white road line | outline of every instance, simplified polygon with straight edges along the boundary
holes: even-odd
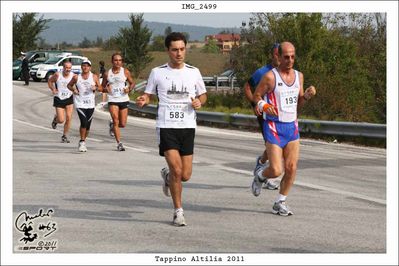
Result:
[[[15,119],[12,120],[26,125],[30,125],[29,126],[41,129],[49,131],[57,132],[61,132],[61,131],[45,127],[37,125],[27,122],[13,118]]]
[[[41,129],[49,131],[62,133],[62,131],[57,130],[37,125],[27,122],[17,119],[12,119],[15,121],[32,127]],[[132,147],[127,145],[124,145],[125,148],[137,151],[139,152],[148,153],[151,151],[149,150],[137,148]],[[86,139],[96,142],[102,143],[105,141],[103,140],[89,137]]]
[[[301,186],[326,191],[337,194],[351,197],[369,201],[381,204],[386,205],[386,200],[375,198],[352,192],[345,191],[329,187],[322,186],[304,182],[299,181],[295,181],[295,184]],[[251,171],[238,169],[233,168],[224,166],[217,164],[211,164],[211,166],[218,169],[241,174],[246,175],[252,176],[253,173]],[[60,131],[52,129],[16,119],[12,119],[15,121],[27,125],[37,128],[55,132],[60,132]],[[128,149],[134,150],[140,152],[147,153],[151,152],[149,150],[131,147],[127,145],[123,145]],[[103,140],[92,138],[87,138],[93,141],[104,142]]]
[[[309,188],[318,189],[324,191],[330,192],[332,193],[350,197],[369,201],[381,204],[386,205],[386,200],[381,199],[368,196],[352,192],[342,190],[329,187],[322,186],[304,182],[299,181],[295,181],[294,185],[297,185]],[[254,174],[250,171],[228,167],[220,165],[215,164],[211,166],[217,169],[251,176]]]
[[[124,144],[123,146],[127,149],[129,149],[144,153],[150,153],[150,150],[143,149],[131,147]]]

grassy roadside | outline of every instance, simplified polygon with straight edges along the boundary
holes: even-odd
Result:
[[[229,55],[215,54],[202,53],[199,49],[188,49],[186,57],[186,63],[194,66],[200,69],[202,76],[212,76],[220,73],[224,71],[228,66],[230,57]],[[116,51],[110,50],[112,51],[103,50],[99,48],[91,48],[87,49],[80,49],[82,55],[88,57],[92,64],[92,72],[98,73],[99,67],[99,61],[105,61],[105,68],[107,69],[111,68],[111,56]],[[168,56],[166,52],[154,51],[149,54],[154,58],[152,62],[143,70],[138,79],[147,79],[150,73],[151,69],[155,67],[163,64],[168,61]]]

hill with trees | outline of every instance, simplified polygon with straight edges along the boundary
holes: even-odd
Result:
[[[91,41],[95,41],[99,38],[105,40],[116,34],[120,28],[129,27],[130,23],[129,21],[94,21],[72,20],[51,20],[47,25],[47,29],[43,30],[39,36],[41,38],[47,43],[53,45],[64,42],[70,44],[77,45],[85,39]],[[152,32],[152,36],[163,35],[166,28],[170,27],[174,31],[185,32],[189,33],[190,41],[198,40],[203,41],[206,35],[212,34],[216,34],[224,30],[237,33],[241,30],[237,28],[218,28],[199,26],[186,25],[152,22],[144,21],[144,26],[147,26]]]

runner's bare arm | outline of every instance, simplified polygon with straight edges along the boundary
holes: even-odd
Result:
[[[128,69],[125,68],[124,71],[125,69],[125,75],[127,79],[128,83],[129,81],[129,86],[124,89],[124,90],[125,93],[129,93],[134,89],[135,85],[135,83],[133,77]]]
[[[253,96],[254,96],[251,90],[251,87],[249,83],[247,81],[244,86],[244,93],[247,100],[252,103],[253,101]]]
[[[100,84],[98,76],[95,74],[93,74],[93,77],[95,84],[94,86],[96,87],[92,90],[95,91],[97,87],[97,90],[100,92],[102,92],[102,85]]]
[[[268,71],[265,75],[264,74],[256,89],[254,93],[254,97],[253,102],[257,105],[260,112],[265,112],[270,115],[277,116],[277,112],[276,107],[264,101],[264,95],[270,92],[274,89],[275,79],[274,75],[272,71]]]
[[[58,79],[58,72],[54,74],[48,79],[48,86],[50,90],[51,90],[53,94],[56,94],[57,90],[55,86],[55,83]]]
[[[78,94],[78,90],[76,89],[75,85],[77,82],[78,76],[75,74],[71,80],[67,85],[67,88],[73,92],[74,94]]]
[[[311,99],[315,94],[316,96],[316,90],[314,86],[313,85],[309,86],[304,92],[303,86],[304,82],[304,77],[302,73],[299,73],[300,81],[300,89],[298,99],[298,109],[302,108],[302,107],[306,101]]]
[[[103,75],[102,79],[102,83],[101,85],[103,94],[104,93],[108,93],[109,91],[109,89],[107,85],[108,81],[107,79],[108,73],[109,72],[105,72]]]
[[[260,100],[263,100],[264,95],[274,89],[273,87],[274,87],[275,78],[273,72],[269,71],[264,75],[263,76],[256,89],[253,95],[253,101],[256,105]]]

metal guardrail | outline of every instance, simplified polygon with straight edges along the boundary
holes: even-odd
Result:
[[[147,84],[147,83],[146,79],[145,81],[143,81],[139,83],[136,84],[134,88],[135,91],[144,91]]]
[[[216,90],[219,88],[222,82],[227,83],[229,84],[228,88],[232,89],[234,88],[234,84],[237,84],[237,80],[235,77],[231,78],[222,76],[215,76],[213,77],[202,77],[205,83],[209,83],[214,81]],[[138,91],[144,91],[147,81],[143,81],[137,84],[136,83],[135,90]]]
[[[231,89],[232,89],[234,88],[234,84],[238,82],[237,81],[236,77],[231,78],[223,76],[215,76],[211,77],[203,77],[203,79],[205,83],[210,82],[214,82],[216,90],[218,90],[219,87],[221,82],[223,82],[228,83],[228,87]]]
[[[386,139],[386,125],[384,124],[361,123],[328,121],[318,120],[298,119],[299,129],[301,133],[315,133],[325,135],[339,136],[360,137],[383,139]],[[197,111],[197,121],[203,122],[207,122],[229,126],[253,127],[257,129],[258,125],[257,118],[253,115],[233,114],[229,114],[218,112]],[[148,105],[143,108],[137,107],[133,101],[128,108],[135,111],[153,115],[157,115],[157,109],[156,105]]]

